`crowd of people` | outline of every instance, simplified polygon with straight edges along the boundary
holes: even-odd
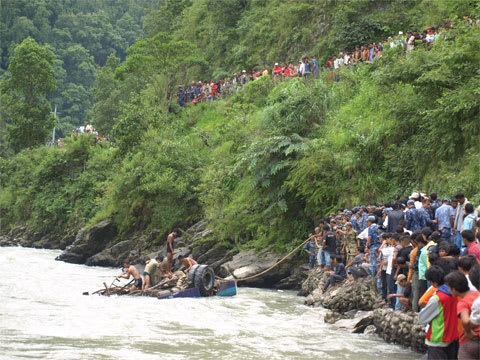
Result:
[[[232,77],[211,81],[197,81],[185,86],[179,84],[176,96],[178,104],[183,107],[190,105],[195,105],[199,103],[222,99],[240,89],[248,82],[266,76],[272,76],[275,80],[294,77],[313,78],[319,78],[320,70],[319,64],[315,57],[311,55],[301,58],[298,63],[292,62],[275,63],[270,69],[265,66],[260,69],[252,69],[249,73],[245,70],[234,73]],[[437,39],[441,36],[447,37],[447,31],[453,28],[451,22],[447,22],[435,27],[428,27],[422,31],[416,30],[410,31],[405,34],[401,31],[395,36],[390,37],[379,42],[373,42],[368,44],[355,46],[355,48],[342,51],[337,55],[330,56],[324,65],[328,79],[338,81],[338,70],[345,68],[349,69],[361,63],[370,63],[380,56],[383,50],[389,48],[401,47],[404,51],[409,52],[419,46],[431,49]],[[474,17],[466,17],[463,21],[469,24],[480,26],[480,21],[475,21]]]
[[[414,192],[408,197],[389,203],[355,207],[351,209],[338,209],[337,213],[322,219],[303,248],[309,255],[309,268],[327,273],[328,277],[323,290],[341,281],[354,281],[360,278],[367,278],[375,281],[376,287],[383,300],[383,304],[397,310],[419,312],[419,322],[428,325],[426,339],[430,359],[457,359],[480,359],[480,201],[476,208],[461,192],[452,199],[446,197],[440,200],[436,193],[426,194]]]

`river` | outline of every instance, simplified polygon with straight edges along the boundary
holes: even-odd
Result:
[[[0,249],[0,257],[4,271],[0,287],[0,359],[188,359],[339,359],[343,358],[360,359],[418,359],[419,355],[399,346],[386,344],[375,335],[351,334],[347,330],[323,322],[324,309],[304,307],[302,298],[296,296],[295,292],[240,288],[237,296],[228,298],[209,298],[161,300],[147,297],[121,297],[83,296],[82,292],[100,289],[104,281],[109,284],[120,269],[90,267],[53,261],[60,251],[8,247]]]

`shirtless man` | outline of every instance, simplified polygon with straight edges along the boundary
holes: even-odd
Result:
[[[179,260],[185,267],[184,273],[187,275],[192,266],[198,264],[196,261],[191,258],[185,257],[182,255],[181,254],[178,258]]]
[[[172,271],[172,267],[174,251],[174,240],[178,235],[180,230],[176,229],[172,229],[174,230],[168,235],[166,243],[167,249],[167,267],[166,276],[171,276],[173,275]]]
[[[132,293],[137,289],[142,289],[142,279],[138,271],[135,267],[135,266],[131,265],[127,262],[124,262],[123,267],[124,265],[124,271],[121,275],[117,276],[117,279],[124,278],[128,280],[131,275],[135,280],[133,284],[130,288],[130,293]]]
[[[163,277],[164,273],[164,270],[161,264],[163,261],[163,256],[160,255],[153,259],[146,260],[146,265],[143,274],[144,280],[142,286],[142,291],[148,289],[151,285],[151,277],[158,267]]]

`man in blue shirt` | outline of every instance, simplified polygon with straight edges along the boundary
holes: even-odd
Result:
[[[429,212],[428,212],[430,208],[430,200],[425,198],[422,202],[422,207],[418,209],[417,210],[417,214],[419,222],[422,230],[425,227],[429,227],[433,231],[435,231],[435,225],[433,220],[430,216]]]
[[[312,56],[310,58],[312,66],[311,71],[313,72],[314,78],[318,78],[319,76],[319,65],[316,59]]]
[[[303,250],[305,250],[308,254],[309,252],[309,269],[313,269],[315,265],[316,255],[316,245],[315,240],[316,236],[315,235],[311,235],[310,237],[310,241],[309,241],[304,245]]]
[[[366,212],[367,212],[367,208],[364,206],[362,206],[359,210],[359,212],[361,216],[360,221],[359,219],[360,232],[364,230],[368,226],[367,221],[368,216]]]
[[[435,212],[435,219],[437,230],[443,235],[441,235],[444,240],[450,243],[454,243],[452,236],[452,227],[454,223],[454,213],[453,209],[450,204],[451,199],[447,198],[443,198],[443,203]]]
[[[417,230],[421,230],[422,228],[421,224],[420,223],[420,218],[417,214],[417,209],[415,208],[415,204],[414,200],[409,199],[407,203],[408,210],[406,213],[406,229],[411,231],[413,232]]]
[[[378,226],[376,223],[376,219],[373,215],[368,217],[367,221],[368,229],[368,238],[366,246],[369,250],[369,274],[373,276],[377,273],[378,269],[377,258],[376,252],[380,246],[380,243],[378,231]]]

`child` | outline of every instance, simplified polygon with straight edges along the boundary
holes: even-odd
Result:
[[[475,359],[480,359],[480,325],[472,325],[470,321],[470,315],[472,311],[472,304],[478,297],[480,293],[479,291],[473,291],[469,290],[467,278],[459,271],[454,271],[445,276],[445,281],[453,295],[462,299],[458,301],[457,310],[458,317],[461,319],[463,330],[459,339],[460,346],[458,354],[458,360]]]
[[[457,328],[457,300],[450,291],[447,285],[444,284],[444,271],[438,266],[434,265],[427,270],[425,274],[426,279],[438,290],[435,293],[429,300],[427,304],[421,311],[418,319],[420,324],[428,324],[425,342],[428,349],[428,359],[456,359],[458,348],[458,340],[459,334]]]

